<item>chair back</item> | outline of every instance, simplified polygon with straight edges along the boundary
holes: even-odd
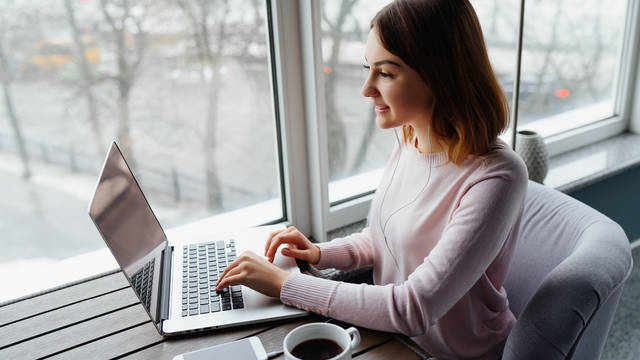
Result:
[[[633,267],[628,238],[621,227],[610,219],[592,208],[554,189],[529,181],[518,241],[504,285],[507,292],[511,310],[518,320],[506,342],[503,359],[599,359],[621,293],[622,285]]]

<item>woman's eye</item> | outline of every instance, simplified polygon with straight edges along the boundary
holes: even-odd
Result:
[[[385,71],[377,71],[377,72],[381,77],[386,78],[392,78],[393,76],[392,74],[384,72]],[[363,68],[367,70],[370,70],[370,66],[365,64],[362,64]]]

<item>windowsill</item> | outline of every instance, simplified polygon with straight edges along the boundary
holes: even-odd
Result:
[[[640,135],[627,132],[556,156],[550,158],[548,175],[543,183],[547,186],[552,187],[564,193],[570,193],[623,172],[628,169],[640,164]]]

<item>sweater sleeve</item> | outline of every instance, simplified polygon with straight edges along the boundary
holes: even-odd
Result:
[[[496,176],[478,181],[468,188],[455,209],[438,243],[404,283],[381,285],[353,284],[316,278],[298,273],[288,277],[282,288],[281,300],[285,303],[356,325],[378,330],[401,333],[411,336],[422,335],[454,306],[460,298],[470,290],[496,257],[522,213],[527,182],[526,171],[524,177],[520,175],[514,180],[512,176]]]
[[[346,237],[332,240],[328,242],[316,244],[320,247],[321,251],[320,261],[314,267],[319,269],[334,268],[346,271],[372,265],[374,250],[372,246],[369,227],[365,227],[361,232],[350,235]]]

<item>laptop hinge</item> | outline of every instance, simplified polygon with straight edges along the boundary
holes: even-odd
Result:
[[[172,262],[173,246],[167,246],[163,251],[162,259],[163,263],[162,270],[163,268],[162,279],[160,297],[160,320],[167,320],[169,316],[169,312],[171,280],[171,268]]]

